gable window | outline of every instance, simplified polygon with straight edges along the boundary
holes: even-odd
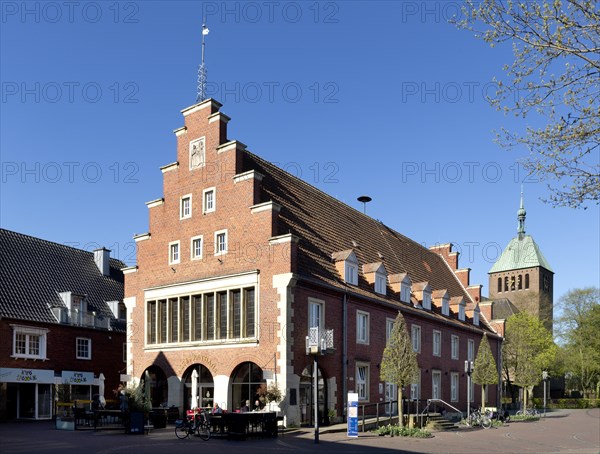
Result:
[[[436,356],[441,356],[441,332],[434,329],[433,334],[433,355]]]
[[[459,359],[459,337],[455,335],[451,335],[451,358],[454,359]]]
[[[182,197],[181,196],[180,203],[180,219],[183,219],[190,218],[192,214],[192,196],[193,195],[189,194]]]
[[[369,344],[369,314],[365,312],[359,311],[357,313],[357,333],[356,342],[363,344]]]
[[[226,254],[228,249],[227,246],[227,230],[221,230],[223,231],[219,231],[215,232],[215,255]]]
[[[215,211],[216,207],[215,192],[215,188],[208,188],[203,191],[203,213],[207,213]]]
[[[459,389],[459,374],[456,372],[451,372],[451,400],[452,402],[456,402],[458,401],[459,393],[458,395]]]
[[[189,151],[189,156],[190,170],[206,166],[205,165],[205,137],[200,138],[190,142]]]
[[[46,359],[46,352],[47,332],[49,330],[22,326],[13,326],[13,352],[12,357],[19,358],[42,359]]]
[[[356,362],[356,392],[358,393],[358,397],[359,401],[369,401],[369,364],[365,363]]]
[[[77,337],[76,340],[76,358],[81,359],[92,360],[91,349],[91,339],[87,338],[81,338]]]
[[[421,349],[421,327],[417,325],[412,325],[411,328],[411,338],[413,351],[420,353]]]
[[[191,259],[194,260],[202,259],[203,236],[201,235],[191,238]]]
[[[180,241],[177,241],[169,243],[169,264],[175,264],[180,262]]]
[[[468,361],[474,361],[474,340],[472,339],[468,339],[468,350],[467,354],[468,353],[467,357]]]

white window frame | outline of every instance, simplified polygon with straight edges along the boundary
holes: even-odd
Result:
[[[76,339],[76,358],[78,359],[87,360],[91,360],[92,358],[92,338],[78,337]],[[87,356],[83,356],[79,354],[79,347],[80,341],[84,342],[84,340],[87,344]]]
[[[360,362],[356,361],[356,391],[358,395],[358,401],[369,401],[369,388],[370,382],[369,378],[370,372],[370,364],[366,362]],[[362,375],[359,370],[364,370],[364,377],[360,375]]]
[[[208,213],[213,212],[216,210],[216,189],[215,187],[211,187],[203,190],[202,202],[203,204],[203,212],[204,214]],[[212,206],[208,207],[208,195],[212,193]]]
[[[449,300],[445,298],[443,299],[442,300],[442,315],[449,316]]]
[[[411,383],[410,388],[410,396],[411,400],[418,400],[420,399],[421,379],[421,370],[419,367],[417,377],[417,381],[413,383]]]
[[[411,287],[410,283],[406,282],[402,281],[404,282],[401,282],[400,295],[400,300],[401,302],[410,303],[411,301]]]
[[[459,373],[457,372],[451,372],[450,382],[451,386],[451,402],[458,402],[459,398]]]
[[[459,358],[459,336],[455,335],[451,335],[451,359],[456,360],[460,359]]]
[[[474,361],[474,350],[475,352],[474,345],[474,340],[472,339],[468,339],[467,344],[468,347],[467,356],[468,361]]]
[[[201,260],[203,256],[203,250],[204,246],[203,235],[197,235],[199,236],[195,236],[190,239],[190,252],[191,260]],[[200,242],[200,253],[196,254],[195,242],[199,240]]]
[[[187,194],[180,197],[180,220],[185,219],[191,218],[192,216],[192,194]],[[186,214],[185,210],[185,204],[186,200],[188,203],[188,209]]]
[[[441,331],[437,330],[433,330],[432,335],[433,350],[432,351],[433,356],[435,356],[440,357],[441,355],[442,341],[441,343],[442,338],[442,334]]]
[[[352,261],[346,260],[344,263],[345,278],[345,282],[346,282],[352,285],[358,285],[358,264]]]
[[[308,328],[318,327],[320,332],[324,327],[325,308],[325,304],[323,300],[308,297]],[[318,318],[318,323],[315,323],[315,317]],[[318,311],[318,317],[316,315]]]
[[[214,234],[214,248],[215,252],[214,254],[215,256],[227,254],[228,250],[228,233],[227,229],[223,229],[223,230],[216,231]],[[220,235],[224,235],[224,249],[220,249],[218,240]]]
[[[46,359],[47,337],[48,329],[36,328],[28,326],[10,325],[13,329],[12,344],[12,353],[11,357],[15,358],[36,359]],[[17,335],[25,335],[25,353],[17,353],[16,345]],[[37,354],[30,354],[30,343],[32,336],[39,337],[39,350]]]
[[[356,318],[356,341],[358,344],[362,344],[369,345],[370,317],[370,313],[358,310]]]
[[[394,328],[395,319],[390,318],[386,318],[386,345],[387,345],[391,336],[393,328]]]
[[[376,272],[375,275],[374,292],[383,295],[386,295],[387,281],[385,274]]]
[[[441,372],[440,370],[432,369],[432,382],[431,395],[433,399],[442,399],[442,379]],[[437,385],[436,383],[436,375],[438,378]]]
[[[413,349],[416,353],[420,353],[421,351],[421,327],[418,325],[412,324],[411,327],[411,341]]]
[[[206,166],[206,141],[204,136],[189,142],[189,169],[192,170]],[[198,164],[194,166],[192,162],[192,151],[195,144],[202,143],[202,152],[200,156],[200,160]]]
[[[169,264],[176,264],[180,263],[181,257],[181,250],[180,241],[178,240],[169,243],[169,247],[168,251],[169,257]],[[175,251],[175,247],[176,245],[176,249]]]

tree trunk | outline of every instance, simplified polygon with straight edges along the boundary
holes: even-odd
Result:
[[[400,427],[404,427],[403,408],[403,404],[402,400],[403,390],[401,386],[398,386],[398,403],[399,421],[399,425]]]
[[[481,387],[481,404],[482,412],[486,405],[485,398],[485,387],[488,385],[482,384]]]

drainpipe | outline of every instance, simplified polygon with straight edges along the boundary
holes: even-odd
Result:
[[[497,360],[498,368],[498,374],[497,397],[497,402],[498,414],[503,413],[502,408],[502,394],[503,384],[502,377],[503,365],[502,348],[502,344],[503,338],[497,340],[497,352],[498,362]]]
[[[343,296],[342,315],[342,381],[343,421],[346,422],[347,414],[347,367],[348,369],[347,362],[348,362],[347,355],[347,292],[346,290]]]

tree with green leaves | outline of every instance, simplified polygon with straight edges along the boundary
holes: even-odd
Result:
[[[481,385],[482,397],[481,399],[482,407],[485,407],[485,391],[488,385],[498,383],[498,371],[496,363],[489,344],[486,333],[484,335],[480,342],[474,364],[474,369],[472,375],[473,382],[477,384]]]
[[[497,143],[508,149],[524,145],[530,155],[522,160],[525,171],[547,182],[550,195],[545,201],[553,205],[585,209],[588,203],[598,204],[600,200],[600,91],[597,86],[600,75],[600,19],[596,0],[513,1],[509,0],[466,0],[461,17],[453,22],[460,28],[470,30],[492,47],[508,43],[512,45],[514,61],[502,69],[507,73],[508,81],[496,80],[497,88],[495,97],[488,100],[493,107],[523,119],[524,130],[512,131],[502,128],[497,134]]]
[[[509,384],[521,387],[524,391],[524,409],[527,408],[527,392],[534,386],[540,383],[543,370],[548,370],[554,365],[557,348],[553,341],[550,331],[544,327],[543,323],[537,318],[525,312],[520,312],[511,316],[507,319],[505,331],[505,340],[503,344],[503,365],[505,378]]]
[[[564,367],[565,371],[573,380],[586,397],[590,397],[600,382],[600,321],[600,289],[592,287],[577,289],[572,289],[559,299],[558,306],[561,314],[557,321],[557,337],[562,344]]]
[[[419,371],[416,352],[413,349],[411,339],[408,330],[401,312],[398,312],[386,347],[384,350],[381,365],[380,374],[381,380],[386,382],[396,384],[398,389],[399,423],[403,428],[404,424],[402,398],[403,388],[416,381]]]

